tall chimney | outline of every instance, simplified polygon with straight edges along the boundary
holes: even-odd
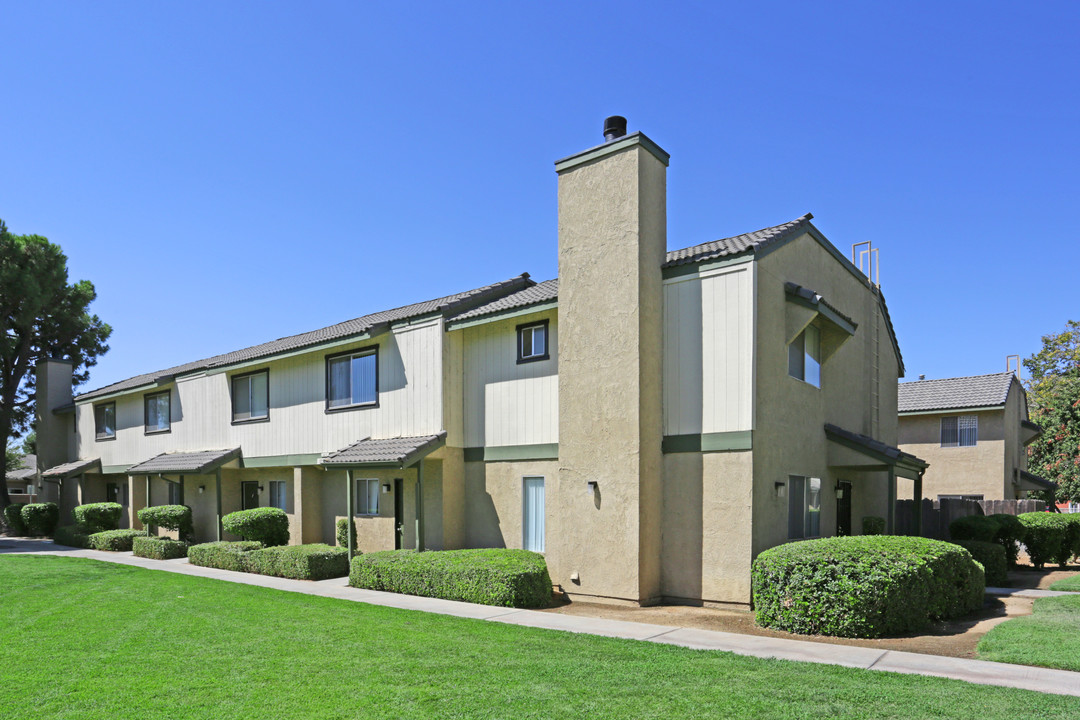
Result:
[[[662,454],[662,266],[666,251],[666,171],[669,155],[641,132],[626,134],[625,118],[615,116],[604,122],[605,143],[557,162],[559,208],[559,478],[548,517],[560,542],[547,553],[554,580],[571,593],[622,598],[647,603],[660,599],[660,533]]]

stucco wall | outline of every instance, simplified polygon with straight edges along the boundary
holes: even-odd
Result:
[[[924,498],[936,499],[940,495],[983,495],[986,500],[1011,499],[1015,497],[1009,476],[1011,472],[1006,463],[1005,410],[976,412],[955,412],[925,415],[909,415],[900,417],[900,448],[931,463],[924,476],[923,493]],[[940,426],[942,416],[976,415],[978,419],[978,432],[976,445],[967,447],[942,447]],[[913,494],[909,491],[901,497],[910,498]]]
[[[551,460],[509,462],[468,462],[464,464],[465,478],[465,546],[474,548],[487,547],[521,548],[523,544],[522,514],[523,510],[523,477],[545,477],[545,543],[549,546],[561,540],[552,535],[550,523],[554,487],[558,472],[558,462]]]

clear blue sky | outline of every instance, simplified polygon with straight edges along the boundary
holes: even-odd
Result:
[[[1010,353],[1032,354],[1043,336],[1080,317],[1076,284],[1080,247],[1074,226],[1080,195],[1080,2],[806,3],[402,3],[316,2],[32,3],[0,0],[0,216],[16,234],[43,234],[66,249],[73,278],[93,280],[99,292],[94,310],[114,327],[111,352],[101,359],[86,388],[528,272],[539,281],[556,274],[556,159],[600,142],[603,117],[619,113],[670,152],[668,246],[682,247],[787,221],[804,213],[842,250],[867,239],[880,248],[882,282],[907,364],[908,379],[999,372]]]

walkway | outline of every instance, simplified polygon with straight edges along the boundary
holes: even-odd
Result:
[[[675,645],[691,648],[726,651],[741,655],[844,666],[872,670],[943,677],[988,685],[1017,688],[1055,694],[1080,696],[1080,673],[985,661],[776,638],[736,634],[698,629],[521,610],[349,588],[344,577],[316,582],[293,580],[192,566],[185,559],[158,561],[136,557],[129,553],[116,553],[68,548],[46,541],[1,538],[0,554],[26,553],[88,558],[160,571],[165,571],[371,604],[524,626]],[[1049,591],[1015,591],[995,588],[996,594],[1018,592],[1058,595]]]

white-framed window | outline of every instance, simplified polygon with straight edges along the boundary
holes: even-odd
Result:
[[[287,511],[286,481],[269,481],[269,506]]]
[[[820,347],[820,331],[815,325],[809,325],[788,345],[788,353],[789,375],[797,379],[802,380],[816,387],[820,387],[821,354]]]
[[[376,405],[378,397],[378,372],[377,368],[378,358],[377,348],[373,347],[327,358],[327,408],[331,410]]]
[[[115,437],[116,431],[115,414],[116,410],[115,401],[94,406],[95,428],[95,436],[97,440],[111,439]]]
[[[529,476],[523,478],[523,549],[541,553],[545,552],[545,478],[540,476]]]
[[[978,427],[978,418],[975,414],[965,416],[950,416],[941,418],[941,431],[940,435],[941,447],[965,447],[977,445]]]
[[[788,516],[788,539],[798,539],[819,537],[821,533],[821,479],[817,478],[791,475],[788,480],[789,511]]]
[[[355,479],[355,512],[359,515],[379,515],[379,501],[380,483],[379,479],[361,478]]]
[[[170,410],[171,406],[171,390],[158,393],[144,395],[144,430],[146,434],[169,432],[171,428]]]
[[[265,370],[233,377],[231,382],[232,398],[232,420],[237,423],[268,419],[268,371]]]
[[[517,360],[518,364],[543,360],[550,358],[548,344],[548,319],[537,322],[517,326],[517,337],[518,351]]]

